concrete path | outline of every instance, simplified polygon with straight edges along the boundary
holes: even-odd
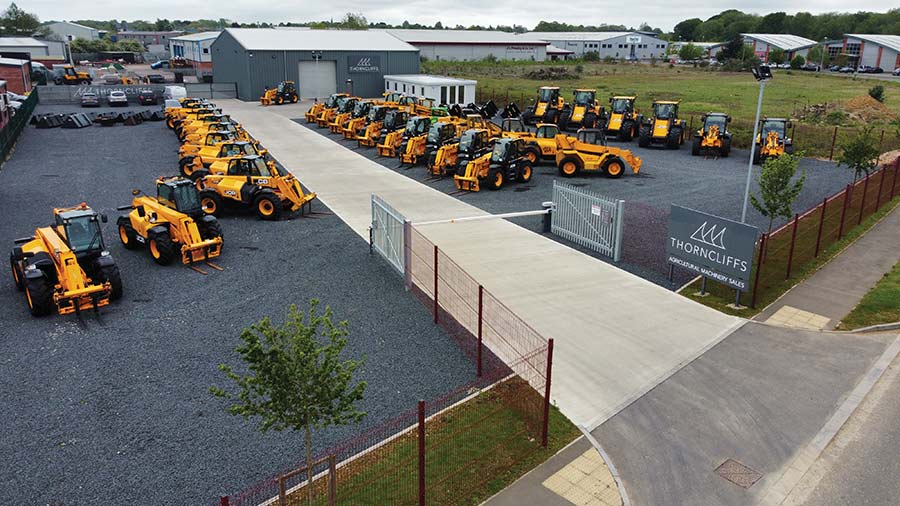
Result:
[[[754,318],[755,320],[796,327],[833,330],[875,284],[900,261],[900,212],[897,207],[864,235],[803,282],[793,288]]]
[[[556,339],[552,399],[571,420],[589,428],[596,427],[732,332],[743,321],[716,312],[637,277],[504,220],[481,221],[422,226],[421,232],[539,333]],[[386,168],[333,141],[291,121],[288,117],[302,117],[303,108],[296,106],[264,107],[234,100],[216,102],[239,121],[283,164],[362,237],[367,239],[371,215],[370,194],[378,194],[413,222],[481,215],[485,212]]]

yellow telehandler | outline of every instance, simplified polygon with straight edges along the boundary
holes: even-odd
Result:
[[[346,122],[352,117],[357,105],[365,102],[361,99],[356,97],[350,97],[345,103],[337,112],[337,113],[334,117],[327,125],[331,133],[340,134]]]
[[[92,84],[92,79],[89,73],[81,71],[76,71],[72,65],[62,65],[61,67],[63,71],[55,79],[55,84],[60,85],[88,85]],[[54,70],[58,67],[54,66]]]
[[[379,156],[395,156],[395,150],[402,138],[404,128],[409,116],[405,110],[390,110],[385,115],[380,131],[375,134],[378,136],[371,140],[367,137],[359,139],[359,146],[367,146],[369,142],[377,142],[383,133],[383,141],[375,145]],[[367,128],[366,134],[369,134]]]
[[[332,95],[326,102],[323,108],[315,120],[317,127],[324,128],[330,123],[338,112],[351,97],[348,94],[342,93],[340,94]]]
[[[557,147],[556,136],[561,135],[559,126],[554,124],[537,123],[534,133],[524,127],[518,118],[509,118],[503,120],[501,127],[501,137],[520,138],[525,142],[523,154],[534,166],[544,159],[550,159],[555,158]]]
[[[253,140],[245,130],[238,124],[230,122],[217,122],[215,123],[206,123],[200,128],[185,136],[181,143],[188,145],[193,144],[199,144],[210,132],[219,132],[231,134],[236,140],[251,141]]]
[[[539,122],[548,123],[558,123],[561,112],[565,104],[563,99],[560,95],[560,87],[542,87],[538,89],[537,100],[521,114],[522,120],[528,125],[533,125]]]
[[[369,120],[369,117],[376,108],[382,108],[381,115],[383,120],[384,106],[377,105],[375,101],[365,100],[357,103],[351,116],[339,131],[345,140],[356,140],[359,133],[365,126]],[[379,114],[375,113],[372,120]]]
[[[106,221],[106,217],[82,203],[78,206],[53,209],[54,224],[36,229],[33,236],[14,240],[16,245],[11,252],[10,261],[14,284],[19,291],[24,291],[29,309],[33,316],[46,316],[55,310],[60,314],[79,313],[84,310],[95,309],[108,305],[110,301],[121,298],[123,290],[120,272],[113,258],[106,249],[99,224]]]
[[[627,165],[636,175],[640,170],[643,161],[628,150],[606,146],[604,131],[597,129],[581,129],[575,137],[557,136],[558,146],[556,156],[557,167],[561,176],[566,177],[574,177],[579,175],[583,172],[601,172],[606,176],[612,178],[618,178],[623,175]]]
[[[495,139],[492,151],[468,162],[463,173],[454,176],[456,186],[459,191],[469,191],[476,192],[480,191],[481,184],[486,184],[489,190],[498,190],[504,185],[506,181],[513,180],[523,183],[529,182],[533,172],[531,164],[522,154],[525,143],[520,139],[508,138]]]
[[[314,104],[307,111],[304,116],[306,123],[314,123],[326,107],[335,107],[336,105],[337,98],[349,95],[345,93],[336,93],[331,95],[322,101],[315,100]]]
[[[639,147],[648,147],[655,144],[661,145],[669,149],[677,149],[683,144],[687,128],[686,122],[678,117],[679,101],[665,101],[660,100],[652,102],[652,116],[643,118],[639,128],[638,143]]]
[[[402,138],[396,150],[399,154],[399,160],[401,164],[416,165],[420,158],[424,156],[426,151],[426,142],[432,127],[433,119],[429,116],[414,116],[409,118],[403,132]],[[455,128],[448,123],[442,123],[434,122],[434,126],[446,126],[451,132],[455,132]]]
[[[605,135],[616,136],[618,140],[627,142],[637,135],[642,119],[635,107],[636,96],[614,96],[609,99],[610,105],[610,112],[607,117],[605,127]]]
[[[701,127],[695,134],[693,138],[691,152],[693,156],[698,156],[702,154],[706,156],[713,154],[716,158],[720,157],[728,157],[731,149],[731,132],[728,131],[727,126],[731,120],[731,116],[724,113],[706,113],[701,118]]]
[[[604,110],[599,104],[596,98],[596,89],[574,89],[573,103],[564,105],[558,123],[561,130],[576,130],[582,128],[596,128],[599,122],[604,119]]]
[[[254,143],[246,141],[231,141],[201,148],[196,154],[183,156],[179,161],[180,171],[183,176],[195,179],[194,173],[200,169],[210,167],[214,162],[227,161],[237,158],[242,158],[246,156],[266,154],[265,150],[258,150]]]
[[[276,88],[266,88],[263,94],[260,98],[261,105],[265,106],[272,105],[281,105],[285,103],[297,103],[299,100],[294,81],[282,81]]]
[[[201,148],[213,146],[226,142],[237,140],[233,133],[225,131],[208,131],[203,135],[199,137],[199,142],[195,144],[193,143],[183,143],[179,148],[179,160],[190,155],[195,155],[199,152]]]
[[[782,118],[767,118],[763,117],[760,121],[758,129],[759,131],[755,140],[753,159],[754,164],[763,164],[767,158],[774,157],[778,157],[785,153],[793,154],[792,139],[788,136],[788,132],[791,128],[792,124],[790,120]]]

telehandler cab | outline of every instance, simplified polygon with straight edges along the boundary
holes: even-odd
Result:
[[[596,98],[596,89],[576,89],[574,92],[573,102],[570,104],[565,104],[559,119],[559,126],[561,130],[576,130],[582,128],[596,128],[599,122],[603,120],[604,110],[599,104]]]
[[[792,138],[788,137],[788,132],[792,126],[791,121],[783,118],[761,118],[759,126],[759,133],[755,141],[753,160],[754,164],[763,164],[767,158],[774,157],[778,157],[785,153],[793,154]]]
[[[339,104],[329,119],[327,119],[323,127],[328,127],[333,133],[339,133],[341,123],[349,118],[355,106],[361,99],[357,97],[346,97],[339,100]],[[338,126],[338,132],[334,132],[334,125]]]
[[[157,197],[142,195],[139,189],[133,191],[134,198],[131,205],[119,207],[119,210],[132,210],[129,214],[119,217],[117,221],[120,240],[127,249],[135,249],[143,245],[147,246],[154,261],[160,265],[167,265],[180,255],[183,264],[192,265],[197,262],[205,261],[209,266],[219,270],[223,269],[208,261],[220,255],[223,244],[222,232],[219,224],[214,216],[204,214],[194,182],[177,176],[173,177],[161,177],[156,181]]]
[[[409,118],[405,127],[400,141],[395,150],[399,155],[400,164],[416,165],[421,156],[425,154],[426,139],[432,126],[432,118],[429,116],[415,116]],[[442,123],[446,126],[455,131],[454,127],[448,123]],[[381,146],[379,146],[379,154],[381,154]]]
[[[305,114],[304,116],[307,123],[315,123],[319,117],[326,108],[334,108],[337,104],[337,98],[347,96],[349,95],[345,93],[334,93],[321,102],[317,100],[315,102]]]
[[[261,105],[265,106],[272,105],[281,105],[285,103],[296,103],[300,100],[296,90],[294,81],[282,81],[276,88],[266,88],[260,99]]]
[[[225,131],[208,131],[199,138],[199,142],[195,144],[187,143],[182,144],[179,148],[179,160],[189,155],[196,155],[202,148],[206,147],[215,146],[222,143],[237,140],[233,133]]]
[[[403,130],[409,116],[405,110],[391,110],[386,113],[380,130],[376,133],[376,137],[370,141],[369,137],[359,139],[360,146],[369,146],[368,142],[372,142],[378,149],[379,156],[393,156],[396,148],[402,138]],[[383,133],[384,140],[376,145],[381,135]],[[382,155],[383,151],[389,154]]]
[[[182,109],[181,112],[173,112],[167,119],[166,124],[177,133],[181,125],[209,115],[217,114],[221,114],[221,110],[212,105],[202,104],[198,107],[190,109]]]
[[[338,112],[351,97],[345,93],[333,95],[327,99],[323,108],[315,120],[316,125],[320,128],[325,128]]]
[[[179,125],[176,125],[175,130],[181,142],[183,142],[187,137],[193,133],[207,129],[207,124],[214,123],[230,122],[232,121],[229,115],[225,114],[209,114],[211,115],[201,116],[194,120],[190,121],[186,121]]]
[[[605,131],[605,135],[615,136],[621,141],[629,141],[638,134],[639,127],[642,122],[642,118],[634,107],[636,96],[614,96],[609,99],[610,105],[610,112],[606,120]]]
[[[561,136],[557,137],[558,146],[556,156],[557,165],[560,175],[564,177],[574,177],[583,172],[603,172],[608,178],[619,178],[625,173],[626,163],[636,175],[639,171],[643,161],[628,150],[606,146],[605,136],[602,130],[596,129],[581,129],[575,137]]]
[[[702,116],[701,120],[702,124],[699,130],[695,134],[693,138],[691,151],[694,156],[713,154],[716,158],[720,157],[728,157],[730,152],[732,137],[726,126],[731,122],[731,116],[724,113],[707,113]]]
[[[444,122],[437,122],[432,124],[425,139],[424,148],[420,156],[424,156],[426,160],[426,168],[433,173],[437,161],[438,153],[443,147],[449,144],[456,144],[456,151],[458,154],[458,146],[459,140],[456,136],[456,129],[454,125]],[[445,152],[444,157],[450,153]],[[409,144],[406,149],[409,151]],[[442,173],[437,174],[442,176]]]
[[[528,125],[533,125],[539,122],[557,124],[564,105],[564,100],[560,95],[560,87],[542,87],[538,89],[537,100],[522,113],[522,119]]]
[[[523,155],[534,165],[540,163],[542,159],[552,158],[555,157],[557,147],[556,136],[561,134],[560,129],[557,125],[540,123],[537,124],[534,132],[524,129],[520,129],[517,119],[505,119],[501,127],[502,129],[502,137],[518,138],[523,139],[525,143]]]
[[[121,297],[123,292],[121,277],[115,261],[106,249],[99,223],[107,219],[83,203],[74,207],[53,209],[54,222],[51,226],[37,228],[33,236],[15,240],[16,247],[11,251],[10,262],[14,284],[19,291],[24,291],[29,309],[33,316],[47,316],[55,309],[60,314],[79,313],[84,310],[102,307]]]
[[[179,160],[180,171],[183,176],[195,179],[194,173],[198,170],[204,168],[208,168],[213,163],[219,161],[228,161],[237,158],[241,158],[245,156],[265,154],[265,150],[259,151],[254,143],[246,141],[230,141],[202,148],[194,155],[187,155]]]
[[[350,119],[343,126],[340,131],[344,139],[351,140],[355,140],[360,132],[365,126],[369,120],[370,113],[377,108],[384,108],[384,106],[380,106],[369,100],[357,102]],[[383,109],[380,114],[383,120]]]
[[[686,122],[678,117],[679,101],[654,101],[652,106],[653,112],[652,117],[642,119],[639,131],[638,140],[639,147],[648,147],[652,144],[660,144],[669,149],[677,149],[683,144],[687,127]]]
[[[522,154],[524,143],[521,139],[502,138],[495,141],[492,151],[467,163],[464,173],[455,175],[454,179],[458,190],[478,192],[482,183],[486,184],[489,190],[499,190],[507,180],[513,180],[523,183],[529,182],[532,175],[532,167],[530,163]]]
[[[338,114],[329,126],[331,132],[337,134],[342,134],[345,128],[349,125],[350,121],[357,120],[363,122],[365,121],[365,117],[372,105],[372,100],[357,99],[355,102],[351,110],[345,113]]]

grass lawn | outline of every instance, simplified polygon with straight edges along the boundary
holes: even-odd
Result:
[[[837,329],[844,330],[850,330],[885,323],[892,323],[900,321],[900,262],[894,268],[881,279],[872,290],[867,293],[856,307],[841,322]]]

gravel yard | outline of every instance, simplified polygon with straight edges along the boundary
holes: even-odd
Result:
[[[26,128],[11,159],[0,169],[0,212],[11,218],[0,222],[0,242],[11,249],[13,241],[50,222],[52,208],[85,202],[110,216],[104,230],[107,246],[120,266],[126,291],[122,300],[103,309],[101,317],[30,317],[24,296],[15,290],[10,275],[5,275],[0,294],[0,360],[2,364],[0,411],[4,413],[0,466],[0,504],[108,505],[113,504],[216,504],[219,494],[236,492],[302,461],[302,436],[288,432],[260,434],[253,423],[225,414],[226,403],[207,393],[210,385],[228,386],[216,366],[222,362],[239,364],[234,350],[242,328],[268,315],[280,322],[290,303],[304,305],[314,296],[333,307],[337,318],[350,320],[348,355],[368,357],[360,378],[370,385],[361,408],[369,413],[362,425],[371,426],[414,406],[416,399],[435,397],[473,378],[475,368],[440,328],[432,325],[427,310],[403,289],[402,281],[386,263],[368,253],[367,245],[318,201],[312,206],[317,215],[276,222],[259,221],[252,215],[222,217],[225,247],[217,263],[226,269],[204,276],[180,265],[156,266],[146,251],[125,251],[115,233],[116,206],[130,203],[132,187],[152,192],[155,176],[175,173],[177,138],[159,121],[136,126],[94,127],[70,130]],[[362,429],[355,427],[317,432],[314,442],[318,451]],[[81,111],[79,107],[39,107],[36,113]]]
[[[540,209],[542,202],[551,200],[553,181],[557,180],[626,201],[623,253],[623,260],[617,266],[664,286],[675,288],[692,277],[686,273],[676,274],[676,283],[666,281],[665,241],[670,205],[676,204],[736,220],[740,220],[749,151],[733,150],[730,157],[717,160],[691,156],[688,142],[678,150],[638,147],[636,141],[629,143],[610,142],[611,146],[629,149],[643,160],[643,165],[638,175],[628,171],[621,179],[609,179],[597,174],[584,175],[572,179],[560,177],[553,159],[545,160],[535,168],[533,177],[528,184],[511,183],[496,191],[483,190],[477,193],[457,193],[453,178],[433,179],[428,176],[423,164],[413,168],[406,166],[401,168],[398,160],[378,157],[374,148],[358,148],[355,141],[344,141],[341,136],[305,123],[302,119],[294,119],[298,123],[396,171],[480,208],[491,213],[502,213]],[[823,198],[836,192],[852,181],[852,172],[831,162],[805,158],[799,167],[808,174],[803,190],[793,209],[802,211],[820,202]],[[747,221],[765,231],[769,221],[750,206]],[[511,220],[538,233],[541,229],[540,216]],[[605,261],[610,260],[590,250],[577,248]],[[751,191],[756,192],[756,179],[760,169],[756,166]],[[572,244],[548,233],[551,238]],[[785,221],[777,219],[775,228]]]

